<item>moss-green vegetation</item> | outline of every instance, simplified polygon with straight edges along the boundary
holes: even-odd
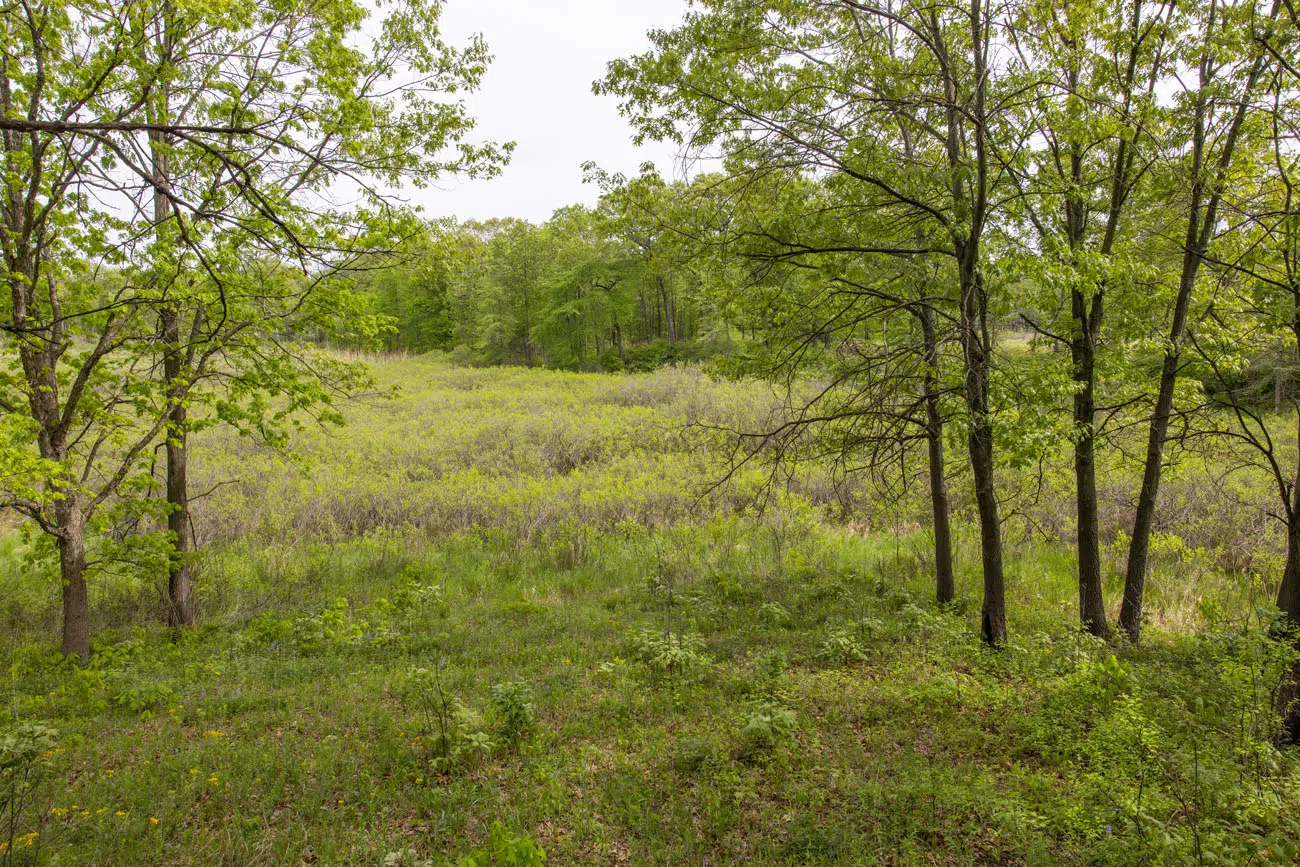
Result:
[[[0,864],[402,865],[537,855],[517,834],[545,848],[549,864],[1295,864],[1300,834],[1300,755],[1272,747],[1272,695],[1287,659],[1259,624],[1272,593],[1229,557],[1229,542],[1167,541],[1152,586],[1156,626],[1139,649],[1080,636],[1069,546],[1012,530],[1011,643],[997,652],[979,643],[977,540],[961,544],[958,604],[933,606],[927,537],[913,523],[925,504],[880,506],[866,489],[805,472],[760,516],[748,504],[764,477],[754,468],[712,498],[700,494],[718,472],[719,442],[686,422],[760,420],[773,402],[759,386],[720,385],[681,369],[634,377],[455,368],[419,358],[376,366],[401,397],[353,408],[346,430],[303,440],[303,471],[240,440],[201,441],[194,457],[201,491],[232,478],[195,504],[203,554],[196,581],[201,625],[185,632],[159,628],[160,590],[137,574],[104,566],[95,579],[97,617],[131,627],[100,631],[91,665],[75,669],[48,642],[57,606],[55,583],[33,581],[16,532],[2,540],[4,614],[0,807],[21,768],[23,810],[0,814]],[[1060,507],[1039,499],[1035,527]],[[1170,496],[1190,499],[1192,481],[1172,484]]]

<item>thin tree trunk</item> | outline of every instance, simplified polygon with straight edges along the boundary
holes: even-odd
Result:
[[[1154,525],[1155,508],[1163,469],[1163,454],[1172,415],[1172,406],[1181,355],[1181,346],[1200,254],[1190,247],[1185,254],[1183,272],[1170,331],[1170,341],[1163,360],[1157,400],[1150,425],[1146,457],[1126,572],[1125,587],[1119,621],[1121,627],[1134,642],[1140,639],[1145,581],[1148,565],[1150,536]],[[1189,263],[1189,259],[1195,259],[1196,264]]]
[[[927,420],[926,429],[935,553],[936,599],[941,604],[952,601],[955,596],[955,587],[950,520],[950,504],[945,475],[945,461],[943,441],[943,423],[940,410],[937,370],[938,341],[933,319],[933,311],[926,305],[921,305],[917,314],[922,328],[926,370],[923,387]]]
[[[963,262],[962,299],[962,339],[966,363],[966,398],[970,417],[969,448],[980,528],[984,591],[981,619],[981,633],[985,642],[997,647],[1006,641],[1005,586],[999,511],[994,478],[994,447],[989,392],[990,341],[982,280],[972,262]]]
[[[179,314],[173,306],[162,311],[163,339],[166,344],[164,366],[171,406],[166,433],[166,486],[169,505],[168,526],[172,547],[169,557],[168,594],[169,605],[168,622],[170,626],[191,626],[195,621],[192,600],[191,569],[189,560],[190,544],[190,520],[187,483],[188,453],[187,411],[184,403],[185,385],[182,378],[183,351],[180,345]]]
[[[1195,107],[1192,142],[1192,185],[1188,209],[1183,261],[1174,313],[1162,367],[1159,390],[1149,432],[1147,452],[1126,572],[1125,589],[1120,615],[1120,625],[1134,642],[1140,638],[1143,601],[1150,540],[1163,466],[1163,453],[1168,434],[1185,330],[1193,291],[1201,263],[1208,249],[1217,220],[1217,211],[1250,101],[1264,68],[1265,49],[1259,48],[1238,97],[1234,115],[1222,140],[1221,149],[1208,185],[1205,178],[1205,150],[1209,134],[1206,128],[1207,97],[1204,92],[1214,81],[1214,52],[1207,52],[1200,69],[1201,92]],[[1278,0],[1273,1],[1266,36],[1271,35],[1279,8]],[[1263,38],[1258,43],[1265,46],[1269,39]],[[1207,31],[1205,39],[1217,38]]]
[[[1283,614],[1286,627],[1291,631],[1292,639],[1300,646],[1300,465],[1298,465],[1292,483],[1290,507],[1287,514],[1287,555],[1282,579],[1277,598],[1277,606]],[[1288,743],[1300,744],[1300,661],[1296,662],[1289,675],[1282,684],[1277,697],[1277,709],[1283,720],[1282,738]],[[1297,426],[1300,430],[1300,411],[1298,411]]]
[[[1102,586],[1095,448],[1095,344],[1099,327],[1102,297],[1099,291],[1089,305],[1081,290],[1075,289],[1072,294],[1072,309],[1075,322],[1075,334],[1071,346],[1076,391],[1074,398],[1074,420],[1076,429],[1075,458],[1080,621],[1083,629],[1093,635],[1107,637],[1109,633]]]
[[[190,548],[190,523],[187,476],[188,456],[187,414],[184,399],[188,389],[185,380],[185,351],[181,344],[180,311],[176,302],[160,308],[160,330],[163,343],[165,388],[169,406],[166,428],[166,492],[169,506],[168,525],[171,544],[168,560],[168,625],[173,626],[191,626],[194,622],[189,554]],[[171,216],[168,194],[171,184],[167,138],[161,133],[151,133],[150,139],[154,193],[154,241],[160,245],[165,239],[164,227]],[[169,88],[164,84],[160,90],[155,122],[165,122],[170,113]],[[169,54],[168,15],[164,14],[160,53]]]
[[[657,275],[657,281],[662,300],[665,329],[668,341],[672,343],[677,343],[677,332],[674,314],[669,293],[662,275]]]

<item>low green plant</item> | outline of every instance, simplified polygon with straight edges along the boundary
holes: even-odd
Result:
[[[794,711],[774,701],[763,701],[748,712],[740,729],[736,755],[744,761],[769,753],[782,741],[791,735],[798,720]]]
[[[407,671],[401,683],[401,691],[405,698],[419,709],[422,719],[419,726],[427,760],[436,770],[447,772],[459,764],[468,763],[484,758],[494,751],[496,744],[487,731],[482,715],[452,695],[443,682],[442,671],[447,665],[444,657],[433,668],[415,667]]]
[[[688,737],[675,741],[669,749],[669,764],[674,771],[684,774],[694,773],[704,767],[711,760],[713,753],[711,744],[703,738]]]
[[[866,661],[867,653],[855,630],[849,627],[840,626],[831,628],[816,654],[818,659],[835,664],[852,664]]]
[[[112,702],[118,706],[139,714],[146,720],[156,710],[176,700],[177,695],[175,690],[170,684],[163,682],[145,682],[119,686],[114,692]]]
[[[483,846],[475,849],[455,862],[431,858],[422,858],[412,848],[387,853],[382,862],[383,867],[542,867],[546,861],[546,851],[526,835],[516,835],[499,822],[494,822]]]
[[[11,864],[18,850],[38,848],[42,829],[48,813],[47,798],[53,771],[53,763],[59,749],[57,729],[38,723],[23,723],[6,730],[0,730],[0,863]]]
[[[766,624],[777,627],[789,627],[793,621],[793,617],[790,611],[779,602],[769,601],[759,607],[759,618]]]
[[[536,724],[536,715],[533,700],[533,691],[530,685],[521,681],[504,681],[493,685],[491,692],[492,702],[498,721],[498,734],[506,744],[517,744],[533,731]]]
[[[633,655],[655,673],[669,675],[678,675],[709,664],[709,657],[703,652],[704,642],[699,636],[688,633],[662,631],[649,626],[632,632],[630,639]]]

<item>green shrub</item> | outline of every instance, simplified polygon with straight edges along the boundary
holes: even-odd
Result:
[[[58,752],[58,730],[37,723],[24,723],[0,731],[0,862],[10,863],[17,850],[34,848],[38,843],[48,810],[46,798],[53,773],[53,761]]]
[[[497,717],[499,735],[505,743],[516,744],[532,732],[536,722],[532,688],[529,684],[519,681],[505,681],[493,685],[491,692],[493,706]]]
[[[707,740],[700,738],[683,738],[673,743],[669,750],[669,764],[674,771],[684,774],[694,773],[708,764],[712,757],[713,752],[710,744]]]
[[[703,640],[698,636],[686,633],[674,633],[670,631],[661,631],[651,627],[646,627],[632,632],[630,641],[633,655],[657,674],[678,675],[709,664],[709,658],[703,651]]]
[[[419,857],[414,850],[407,849],[388,853],[383,860],[383,867],[543,867],[546,861],[546,852],[527,836],[515,835],[499,822],[494,822],[484,845],[472,851],[455,862]]]
[[[770,752],[782,741],[791,735],[798,720],[794,711],[776,702],[766,701],[753,708],[746,716],[740,731],[736,755],[743,760],[749,760]]]
[[[832,628],[822,643],[816,654],[818,659],[837,664],[849,664],[863,662],[867,659],[866,651],[858,636],[852,628],[840,626]]]

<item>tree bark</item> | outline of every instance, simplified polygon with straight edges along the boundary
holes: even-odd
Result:
[[[1076,332],[1071,343],[1074,378],[1077,386],[1074,398],[1074,421],[1076,429],[1075,458],[1080,622],[1084,631],[1100,637],[1109,636],[1102,584],[1099,531],[1099,513],[1096,480],[1095,435],[1095,352],[1103,298],[1098,290],[1089,304],[1082,291],[1075,289],[1072,293],[1072,308]]]
[[[677,330],[669,292],[666,287],[665,281],[662,275],[657,275],[656,279],[662,301],[665,330],[669,343],[677,343]]]
[[[923,388],[927,420],[926,429],[935,553],[936,600],[941,604],[951,602],[955,596],[955,587],[950,520],[950,501],[946,482],[942,416],[940,411],[937,372],[938,341],[933,318],[933,310],[922,304],[917,314],[922,327],[926,369]]]
[[[187,413],[184,401],[188,388],[185,378],[186,352],[181,342],[179,305],[171,303],[160,308],[160,335],[163,342],[164,379],[168,404],[168,415],[165,428],[166,446],[166,492],[169,506],[168,525],[171,544],[168,560],[168,625],[173,626],[189,626],[194,624],[190,563],[190,523],[187,475],[188,458]],[[150,134],[153,183],[154,231],[155,241],[160,244],[165,238],[164,227],[171,216],[169,199],[166,194],[171,185],[167,134],[156,130]],[[155,112],[159,121],[165,121],[170,115],[169,88],[164,84],[160,90],[160,103]],[[169,37],[166,27],[168,15],[164,15],[164,30],[159,48],[164,55],[170,52]]]
[[[1134,642],[1140,639],[1143,600],[1150,540],[1163,465],[1163,452],[1167,437],[1191,298],[1201,264],[1208,249],[1217,223],[1217,212],[1252,95],[1262,76],[1267,49],[1259,47],[1239,94],[1234,95],[1235,107],[1207,185],[1206,180],[1206,146],[1215,140],[1207,129],[1207,90],[1215,81],[1214,53],[1208,50],[1200,66],[1200,89],[1195,106],[1192,133],[1192,184],[1189,197],[1183,259],[1177,296],[1162,368],[1158,396],[1150,426],[1145,466],[1128,560],[1120,625]],[[1274,1],[1265,38],[1258,43],[1266,46],[1279,10],[1279,1]],[[1208,30],[1204,39],[1218,38]]]
[[[55,505],[55,514],[62,589],[63,617],[61,651],[66,656],[78,656],[84,664],[90,660],[90,624],[88,594],[86,578],[85,519],[76,495],[71,493]]]
[[[161,313],[165,345],[164,371],[168,387],[168,398],[171,404],[166,432],[166,487],[169,506],[168,527],[172,548],[169,553],[168,576],[168,625],[173,626],[191,626],[195,621],[192,600],[191,567],[189,560],[191,534],[188,501],[188,445],[187,412],[184,402],[186,386],[182,378],[184,353],[180,343],[179,314],[175,307],[167,307]]]
[[[1290,507],[1287,511],[1287,553],[1282,580],[1277,597],[1277,606],[1283,614],[1283,624],[1293,640],[1300,646],[1300,460],[1292,482]],[[1300,661],[1296,662],[1288,676],[1281,685],[1277,697],[1277,710],[1283,721],[1282,739],[1287,743],[1300,744]],[[1300,413],[1296,424],[1300,429]]]
[[[970,417],[969,448],[980,528],[984,591],[981,619],[981,635],[990,646],[1000,646],[1006,639],[1005,586],[999,511],[994,478],[994,446],[989,393],[990,340],[983,282],[973,262],[966,260],[962,266],[962,340],[966,364],[966,399]]]
[[[1190,243],[1184,257],[1183,271],[1170,332],[1169,344],[1163,360],[1157,400],[1150,425],[1146,457],[1126,572],[1125,586],[1119,621],[1121,627],[1134,643],[1140,639],[1145,581],[1148,564],[1150,540],[1163,467],[1163,453],[1171,420],[1173,398],[1180,364],[1182,340],[1201,253]],[[1189,220],[1189,235],[1195,237],[1196,223]]]

